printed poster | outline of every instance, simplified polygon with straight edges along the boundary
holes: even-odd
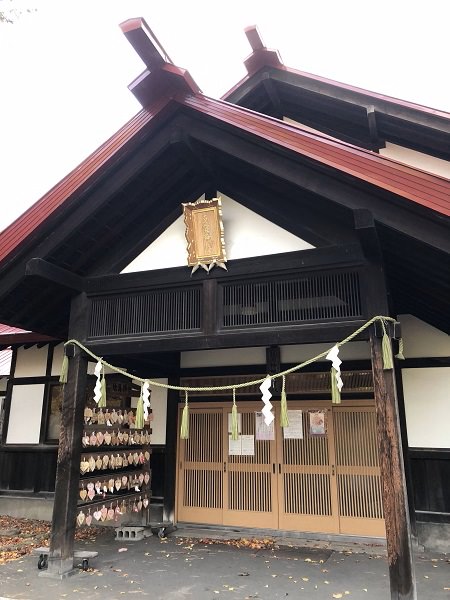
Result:
[[[283,430],[284,439],[303,439],[303,410],[288,410],[287,412],[289,423],[289,427],[284,427]]]
[[[275,440],[275,430],[274,425],[275,421],[272,421],[270,425],[266,425],[264,418],[263,412],[255,412],[255,422],[256,440],[260,441],[263,440]]]

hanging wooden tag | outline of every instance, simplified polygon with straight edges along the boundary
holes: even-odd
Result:
[[[126,486],[128,481],[128,477],[127,476],[123,476],[121,480],[122,484],[125,487]]]
[[[92,516],[90,512],[90,508],[89,511],[89,512],[87,516],[86,517],[85,521],[87,526],[90,526],[92,522]]]
[[[80,499],[84,501],[86,499],[87,495],[87,491],[84,487],[84,483],[83,486],[81,490],[79,492]]]
[[[104,455],[102,459],[102,463],[103,469],[107,469],[110,461],[109,455]]]
[[[107,520],[113,520],[115,515],[115,512],[111,505],[107,512]]]
[[[92,432],[90,438],[89,442],[91,446],[96,446],[97,444],[97,438],[95,432]]]
[[[150,479],[150,475],[147,471],[144,475],[144,480],[145,484],[149,484],[148,483]]]
[[[108,512],[108,510],[105,505],[103,505],[101,511],[101,521],[104,522],[106,520]]]
[[[102,511],[98,510],[93,513],[93,516],[98,522],[101,518],[101,512]]]
[[[104,436],[102,432],[100,430],[96,435],[98,446],[102,445],[104,440]]]
[[[112,440],[112,437],[110,433],[109,432],[105,432],[104,437],[104,442],[106,445],[110,445]]]
[[[85,520],[85,516],[84,512],[80,511],[77,516],[77,523],[80,527],[84,522]]]
[[[96,462],[93,456],[90,456],[89,461],[89,469],[92,473],[94,471],[96,466]]]
[[[95,466],[97,470],[98,470],[102,469],[103,463],[102,459],[98,456],[95,462]]]
[[[121,489],[122,483],[120,478],[117,478],[114,483],[114,485],[117,491],[119,491]]]

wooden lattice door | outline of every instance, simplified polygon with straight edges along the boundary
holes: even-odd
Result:
[[[224,461],[223,457],[224,445],[223,408],[219,407],[212,409],[205,408],[197,409],[190,409],[189,426],[189,440],[180,440],[178,482],[178,520],[187,522],[215,524],[223,524],[223,475]]]
[[[385,536],[385,525],[383,511],[381,489],[381,477],[378,459],[378,451],[376,435],[376,415],[374,406],[367,405],[358,407],[352,406],[345,406],[333,407],[333,418],[335,433],[336,465],[336,475],[338,491],[339,507],[340,532],[354,535],[377,536]]]
[[[241,416],[241,432],[243,436],[252,436],[254,441],[254,453],[250,455],[238,456],[228,455],[228,448],[225,453],[226,459],[226,471],[224,481],[224,524],[263,528],[278,528],[276,464],[276,451],[275,440],[257,439],[256,432],[255,406],[246,407],[241,403],[239,409]],[[228,424],[228,415],[231,409],[225,409],[225,424]]]
[[[277,466],[279,495],[279,528],[283,530],[310,531],[333,533],[339,533],[339,523],[336,481],[334,475],[333,423],[331,410],[327,402],[315,402],[313,406],[302,402],[289,402],[289,409],[302,411],[302,421],[303,427],[302,438],[285,439],[281,431],[278,437],[278,450],[279,462]],[[310,411],[323,411],[325,416],[324,435],[311,434],[308,420]]]

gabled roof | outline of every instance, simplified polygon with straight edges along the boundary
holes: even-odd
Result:
[[[364,207],[372,212],[387,252],[386,259],[396,265],[390,273],[394,281],[404,266],[396,262],[399,244],[412,260],[427,262],[421,283],[399,279],[398,297],[403,299],[398,312],[414,312],[408,301],[418,291],[433,287],[436,303],[421,303],[421,317],[442,328],[445,294],[441,255],[449,252],[448,219],[450,212],[450,181],[402,164],[350,144],[285,123],[280,120],[222,100],[215,100],[202,95],[188,73],[167,62],[161,53],[145,52],[141,44],[151,43],[147,35],[137,35],[142,21],[134,20],[124,28],[148,61],[147,69],[130,87],[145,107],[104,144],[11,225],[0,236],[0,317],[3,321],[59,336],[64,334],[71,291],[50,285],[44,288],[30,275],[26,276],[26,262],[37,257],[82,276],[118,272],[179,215],[181,202],[195,199],[208,188],[220,189],[308,241],[308,235],[318,236],[312,243],[316,245],[338,243],[341,235],[354,237],[353,210]],[[404,271],[415,274],[417,262]],[[320,243],[321,228],[326,231]]]
[[[380,149],[386,140],[450,161],[450,113],[364,89],[283,65],[278,53],[265,47],[255,27],[246,30],[253,52],[245,61],[247,75],[221,97],[226,100],[271,115],[288,117],[342,139],[370,149]]]

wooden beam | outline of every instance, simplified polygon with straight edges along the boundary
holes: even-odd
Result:
[[[372,261],[378,262],[382,262],[382,252],[380,242],[378,236],[374,219],[372,213],[366,209],[354,209],[353,211],[355,227],[357,233],[364,253],[367,258]]]
[[[163,521],[174,521],[176,498],[175,494],[176,484],[177,464],[176,460],[177,452],[178,428],[178,412],[179,392],[175,390],[168,390],[167,401],[166,432],[166,447],[164,471],[164,484]],[[179,377],[169,378],[168,383],[172,385],[180,385]]]
[[[263,79],[263,85],[266,92],[274,109],[274,114],[277,118],[282,119],[284,115],[283,112],[279,96],[275,86],[273,82],[270,77],[270,74],[266,73]]]
[[[57,464],[57,469],[49,555],[47,572],[43,571],[40,575],[60,579],[64,578],[73,572],[74,548],[74,540],[79,480],[79,467],[81,452],[81,442],[85,401],[87,374],[87,355],[76,347],[75,356],[69,360],[68,382],[65,386],[61,418],[61,425]],[[72,300],[69,333],[71,338],[82,339],[86,337],[90,314],[90,303],[85,294],[83,292]]]
[[[147,67],[151,70],[159,69],[165,63],[173,63],[165,50],[146,22],[144,18],[130,19],[120,24],[121,29],[126,38]]]
[[[376,337],[372,328],[370,340],[377,424],[377,435],[382,483],[382,491],[386,530],[388,560],[391,594],[391,600],[417,600],[416,587],[410,527],[407,495],[405,478],[394,374],[392,370],[387,371],[383,369],[382,350],[381,338]]]
[[[380,139],[378,131],[376,116],[376,111],[374,106],[370,106],[366,108],[368,124],[370,138],[372,146],[371,149],[377,152],[386,145],[385,142]]]
[[[48,281],[55,283],[72,291],[78,293],[84,291],[84,279],[78,275],[72,272],[60,267],[40,258],[33,258],[26,263],[25,272],[25,276],[36,276]]]

